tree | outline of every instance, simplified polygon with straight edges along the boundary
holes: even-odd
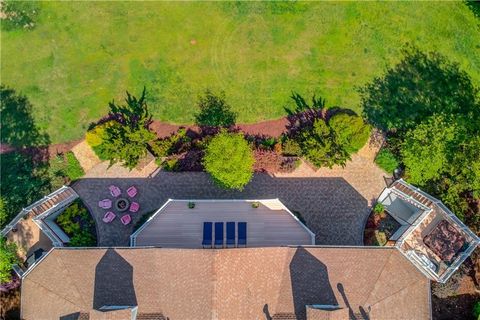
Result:
[[[197,105],[200,110],[195,116],[195,120],[197,125],[201,127],[205,126],[210,127],[229,127],[235,124],[237,114],[231,110],[231,106],[226,103],[225,99],[225,95],[223,92],[219,95],[215,95],[208,89],[203,96],[200,96]]]
[[[318,167],[327,166],[331,168],[333,165],[338,164],[344,166],[349,158],[348,152],[338,144],[333,131],[326,123],[323,119],[316,119],[313,124],[313,126],[309,128],[305,128],[297,133],[297,134],[294,138],[299,144],[302,151],[302,155],[306,157],[311,163]]]
[[[223,131],[214,136],[207,146],[205,152],[203,162],[205,169],[216,183],[223,188],[242,190],[245,185],[250,181],[253,175],[253,170],[254,158],[252,150],[248,143],[244,138],[242,134],[230,133]]]
[[[148,128],[151,122],[151,117],[145,99],[145,87],[139,100],[127,91],[126,105],[118,105],[113,101],[109,104],[110,110],[110,117],[116,121],[105,128],[105,133],[104,142],[97,147],[100,153],[110,161],[110,165],[121,162],[127,168],[132,169],[138,164],[139,160],[147,154],[147,147],[149,143],[156,138],[156,135]]]
[[[424,53],[413,47],[409,47],[403,50],[404,58],[395,66],[387,70],[386,74],[382,77],[375,78],[371,83],[360,89],[361,99],[365,118],[377,127],[386,130],[400,131],[405,132],[434,114],[441,113],[452,115],[464,115],[470,118],[472,126],[477,126],[476,130],[480,130],[480,108],[478,104],[478,90],[473,84],[468,74],[460,69],[458,64],[450,62],[447,58],[437,53]]]
[[[456,146],[458,142],[458,131],[461,129],[453,122],[440,115],[435,115],[407,133],[402,146],[401,152],[406,169],[406,174],[410,182],[422,186],[426,185],[427,182],[437,180],[446,172],[448,167],[452,165],[450,162],[456,150]]]
[[[371,128],[369,125],[365,124],[362,118],[356,115],[344,113],[338,113],[330,118],[328,124],[332,129],[339,145],[345,149],[347,153],[352,154],[358,152],[363,147],[370,137]]]
[[[4,237],[0,237],[0,284],[9,283],[11,280],[13,265],[18,263],[17,251],[17,247],[15,243],[8,243]]]

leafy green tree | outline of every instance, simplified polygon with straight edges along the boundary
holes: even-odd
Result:
[[[356,115],[344,113],[338,113],[331,117],[328,124],[332,129],[335,134],[338,144],[342,146],[348,154],[356,153],[365,145],[369,138],[371,130],[370,126],[364,123],[363,119]]]
[[[198,126],[217,127],[229,127],[235,124],[237,114],[231,110],[230,106],[225,100],[225,95],[223,92],[218,95],[213,94],[210,90],[207,90],[203,96],[200,96],[197,105],[200,110],[195,116],[195,121]]]
[[[17,255],[17,247],[15,243],[8,243],[4,237],[0,237],[0,284],[11,282],[11,278],[13,265],[19,262]]]
[[[212,138],[206,148],[203,162],[205,169],[216,183],[220,186],[227,189],[235,189],[242,190],[245,185],[250,181],[253,175],[253,170],[254,158],[252,150],[248,143],[244,138],[242,134],[230,133],[223,131]]]
[[[438,180],[442,174],[446,172],[451,164],[450,160],[455,151],[458,140],[458,126],[444,117],[435,115],[426,121],[407,133],[401,149],[403,160],[406,167],[406,173],[409,181],[415,184],[423,186],[429,181]]]
[[[347,151],[339,145],[335,138],[335,135],[332,129],[326,124],[324,120],[319,118],[315,120],[311,128],[305,128],[298,133],[295,137],[295,139],[299,144],[302,151],[302,155],[306,157],[311,163],[318,167],[326,166],[331,168],[333,165],[338,164],[344,166],[349,159],[349,155]]]
[[[156,138],[156,135],[148,128],[151,122],[151,117],[145,99],[145,88],[139,100],[127,92],[126,105],[119,105],[112,101],[109,105],[111,110],[109,115],[117,122],[105,127],[105,131],[104,142],[97,147],[102,155],[110,161],[110,166],[116,163],[120,163],[131,170],[138,164],[139,160],[147,154],[147,147],[149,143]]]
[[[425,119],[437,113],[442,113],[452,115],[467,115],[471,120],[471,126],[476,125],[479,131],[480,108],[478,104],[478,90],[472,83],[471,79],[466,72],[460,70],[459,65],[448,60],[443,56],[437,53],[424,53],[413,47],[408,47],[403,51],[404,57],[395,67],[388,69],[385,75],[377,78],[360,90],[361,100],[365,118],[377,127],[384,130],[403,131],[413,128]]]

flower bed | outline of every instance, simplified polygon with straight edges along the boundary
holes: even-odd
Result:
[[[364,233],[364,244],[368,246],[384,246],[387,242],[390,237],[397,231],[400,226],[400,224],[384,210],[378,211],[372,210],[372,211],[367,221],[366,227]]]
[[[56,219],[57,224],[70,238],[69,246],[76,247],[83,247],[96,246],[96,238],[95,223],[87,209],[80,200],[76,200],[59,215]]]

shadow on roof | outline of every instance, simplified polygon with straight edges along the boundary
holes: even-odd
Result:
[[[290,264],[290,271],[295,313],[297,319],[306,319],[306,305],[338,305],[338,303],[330,283],[326,265],[319,260],[302,247],[299,247],[296,251]]]
[[[137,306],[137,302],[133,280],[133,267],[113,249],[108,249],[95,268],[95,281],[94,286],[93,309],[99,310],[102,306]]]

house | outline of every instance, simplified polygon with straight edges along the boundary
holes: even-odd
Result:
[[[267,319],[277,320],[298,319],[316,320],[325,319],[431,319],[430,280],[445,282],[478,245],[479,239],[439,201],[400,179],[384,190],[378,200],[401,226],[389,240],[390,246],[380,247],[315,246],[314,235],[301,221],[301,217],[295,215],[277,199],[255,200],[169,200],[148,219],[131,237],[131,248],[68,248],[56,246],[38,260],[22,277],[21,314],[23,319]],[[227,250],[224,223],[229,223],[237,241]],[[216,225],[206,233],[221,243],[217,247],[211,242],[205,247],[205,227],[209,222]],[[246,245],[239,245],[240,224],[245,224]]]
[[[21,314],[23,319],[183,319],[310,319],[430,319],[430,281],[396,249],[391,247],[376,248],[348,247],[285,246],[280,247],[220,249],[124,248],[54,248],[23,276]]]

